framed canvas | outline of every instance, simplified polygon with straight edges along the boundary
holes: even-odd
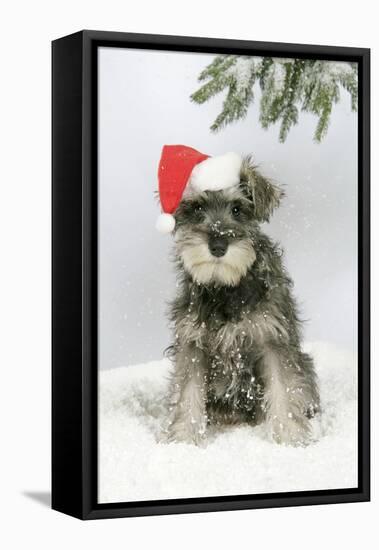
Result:
[[[84,31],[53,41],[53,263],[52,508],[83,519],[365,501],[369,500],[370,467],[369,292],[370,53],[368,49],[88,31]]]

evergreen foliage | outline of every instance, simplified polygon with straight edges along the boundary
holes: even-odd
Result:
[[[211,131],[216,132],[231,123],[246,117],[249,107],[254,101],[254,88],[257,83],[261,89],[260,110],[260,123],[266,130],[270,125],[280,122],[279,140],[284,143],[291,127],[298,123],[300,111],[312,113],[319,118],[314,135],[315,142],[320,142],[327,132],[333,105],[339,101],[341,88],[347,90],[351,98],[351,109],[356,112],[358,99],[358,88],[357,67],[356,63],[296,59],[283,59],[267,57],[262,58],[230,55],[218,55],[201,73],[198,80],[204,84],[191,95],[191,100],[199,104],[203,104],[221,92],[226,91],[226,96],[220,113],[211,126]]]

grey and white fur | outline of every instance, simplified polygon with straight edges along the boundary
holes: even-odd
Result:
[[[193,443],[199,445],[205,443],[208,427],[244,423],[254,425],[265,422],[270,436],[275,442],[295,446],[309,443],[311,436],[310,418],[319,411],[319,393],[312,357],[301,350],[301,325],[292,291],[292,282],[283,265],[281,248],[260,230],[260,223],[268,220],[283,196],[283,191],[263,176],[248,156],[242,163],[239,186],[218,191],[187,192],[175,213],[175,259],[178,272],[178,293],[171,306],[171,317],[175,338],[167,352],[173,363],[168,407],[171,413],[163,434],[166,441]]]

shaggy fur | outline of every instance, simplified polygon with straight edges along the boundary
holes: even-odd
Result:
[[[239,187],[219,191],[187,192],[175,214],[176,222],[175,234],[176,260],[179,278],[179,292],[171,307],[171,318],[175,333],[175,340],[168,353],[174,363],[169,400],[171,413],[165,432],[167,441],[203,444],[209,424],[222,425],[246,422],[252,425],[265,421],[274,442],[292,445],[305,445],[310,439],[310,419],[319,409],[319,395],[312,358],[301,350],[300,325],[295,302],[291,291],[292,283],[282,264],[281,249],[260,230],[259,222],[268,221],[283,195],[281,189],[263,177],[247,157],[242,164]]]

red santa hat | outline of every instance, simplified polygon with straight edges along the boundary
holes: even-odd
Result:
[[[238,154],[230,152],[220,156],[211,157],[192,148],[182,145],[165,145],[162,150],[158,171],[159,193],[161,205],[163,212],[158,218],[156,226],[161,233],[169,233],[173,231],[175,226],[175,219],[173,215],[186,191],[192,189],[198,192],[209,190],[215,191],[238,185],[242,159]]]

